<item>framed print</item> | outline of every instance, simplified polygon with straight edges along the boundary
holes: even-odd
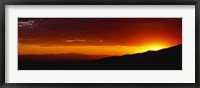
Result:
[[[87,0],[80,1],[78,0],[57,0],[59,1],[52,0],[48,1],[44,0],[38,1],[8,0],[10,1],[1,1],[1,66],[1,87],[12,87],[16,88],[27,87],[56,87],[100,87],[104,88],[111,87],[153,87],[158,88],[162,87],[183,88],[190,88],[199,87],[199,23],[199,0],[168,0],[170,1],[144,0],[123,1],[115,0],[95,0],[97,1]]]
[[[182,70],[182,18],[18,18],[18,70]]]

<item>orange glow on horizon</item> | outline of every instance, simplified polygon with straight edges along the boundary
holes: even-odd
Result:
[[[19,47],[18,53],[19,55],[34,54],[38,55],[47,54],[60,54],[75,53],[79,54],[96,55],[111,55],[118,56],[127,54],[131,54],[140,53],[148,51],[155,51],[160,50],[162,49],[171,47],[172,45],[156,44],[153,45],[139,46],[138,47],[134,46],[47,46],[29,45],[21,45],[17,46]]]

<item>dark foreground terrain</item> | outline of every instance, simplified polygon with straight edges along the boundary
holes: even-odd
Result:
[[[71,58],[71,60],[67,59],[66,61],[66,55],[62,54],[56,55],[19,55],[18,58],[19,58],[18,63],[18,69],[21,70],[182,70],[182,45],[179,45],[172,47],[165,49],[164,49],[157,51],[149,51],[142,53],[119,56],[115,56],[107,57],[101,59],[95,60],[89,60],[83,59],[85,60],[79,59],[75,59]],[[94,56],[86,56],[91,58]]]

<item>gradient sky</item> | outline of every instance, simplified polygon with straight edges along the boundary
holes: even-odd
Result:
[[[52,54],[71,53],[75,53],[95,55],[115,55],[132,54],[146,51],[151,50],[157,50],[169,47],[180,44],[182,44],[182,18],[18,18],[18,39],[19,55],[26,54]]]

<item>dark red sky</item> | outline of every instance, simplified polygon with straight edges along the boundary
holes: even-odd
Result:
[[[71,46],[131,46],[133,47],[146,46],[154,44],[163,44],[167,47],[183,43],[182,42],[182,18],[33,18],[35,19],[29,18],[18,18],[18,29],[19,27],[18,35],[19,45],[36,45],[45,47],[46,46],[50,47],[51,46],[66,46],[64,47]]]

